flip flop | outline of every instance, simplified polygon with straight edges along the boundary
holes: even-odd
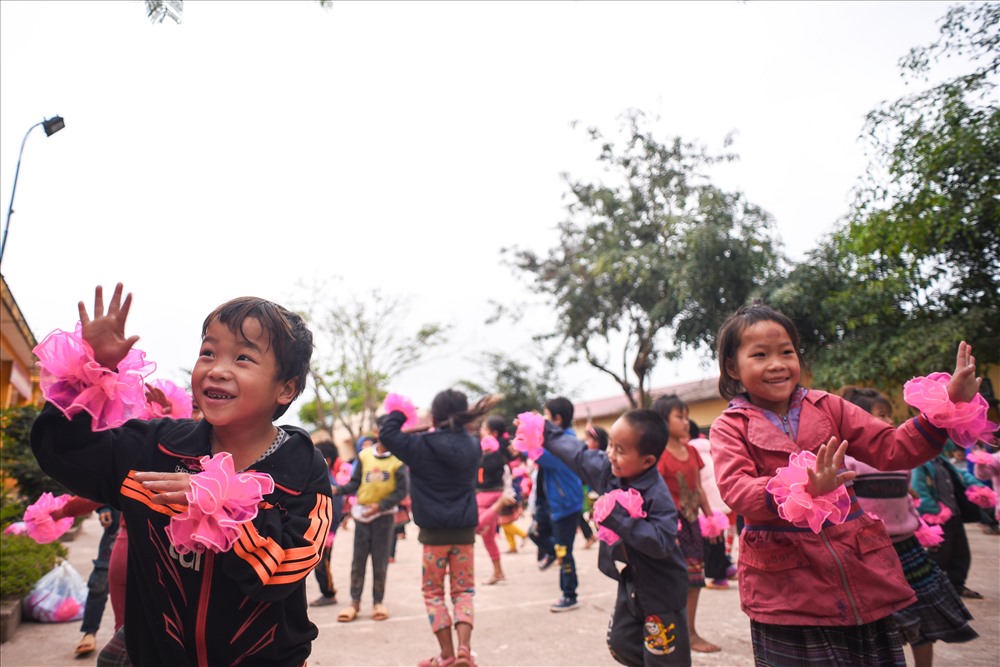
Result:
[[[389,618],[389,614],[386,607],[380,603],[376,603],[373,607],[372,619],[378,621],[385,620]]]
[[[344,608],[338,615],[337,618],[338,622],[350,622],[356,619],[358,614],[358,610],[352,606]]]
[[[91,633],[86,633],[77,645],[74,651],[75,655],[85,655],[91,653],[97,649],[96,640],[96,636]]]

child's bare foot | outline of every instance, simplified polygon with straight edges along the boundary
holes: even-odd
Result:
[[[708,653],[717,652],[721,650],[720,646],[711,643],[697,635],[693,635],[690,640],[691,650],[701,652]]]

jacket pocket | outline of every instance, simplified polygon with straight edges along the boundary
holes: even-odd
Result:
[[[891,539],[886,530],[881,522],[877,522],[863,527],[858,532],[856,538],[857,552],[862,558],[866,554],[882,549],[887,548],[893,549]]]
[[[808,562],[802,553],[793,544],[781,546],[766,546],[751,548],[744,547],[744,551],[740,553],[740,564],[767,572],[777,572],[807,566]]]

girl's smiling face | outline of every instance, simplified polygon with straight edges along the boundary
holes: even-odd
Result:
[[[743,332],[735,357],[726,364],[729,375],[740,382],[745,388],[752,404],[779,414],[787,413],[790,397],[800,381],[801,372],[798,354],[787,331],[777,321],[765,320],[747,327]]]

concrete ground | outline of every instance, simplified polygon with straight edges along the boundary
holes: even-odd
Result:
[[[614,599],[615,583],[597,571],[597,548],[578,552],[580,609],[555,615],[547,608],[559,595],[556,567],[539,573],[531,546],[514,555],[502,555],[507,581],[494,586],[483,585],[492,572],[484,549],[477,543],[476,624],[472,644],[480,665],[487,667],[510,666],[617,666],[606,649],[605,634]],[[407,539],[398,543],[396,562],[390,566],[385,601],[391,617],[382,622],[371,621],[370,574],[357,621],[339,624],[335,618],[342,605],[309,609],[320,631],[308,667],[341,666],[410,666],[436,653],[436,643],[430,632],[419,588],[419,551],[415,526],[409,525]],[[974,555],[968,586],[984,594],[984,600],[967,600],[980,639],[964,645],[935,645],[935,665],[998,666],[1000,656],[1000,537],[984,535],[976,525],[966,526]],[[728,591],[702,590],[696,626],[702,636],[722,646],[721,653],[693,655],[695,666],[743,667],[753,664],[748,620],[739,607],[736,587]],[[3,667],[86,666],[96,663],[96,653],[77,659],[72,651],[80,637],[79,622],[48,624],[24,622],[10,640],[0,646],[0,663]],[[71,563],[86,579],[96,552],[101,527],[93,516],[85,521],[77,538],[68,544]],[[339,532],[332,560],[341,603],[347,602],[353,532]],[[113,621],[109,604],[97,639],[101,645],[109,638]],[[307,593],[311,600],[318,595],[318,586],[310,576]],[[906,648],[908,664],[913,659]]]

